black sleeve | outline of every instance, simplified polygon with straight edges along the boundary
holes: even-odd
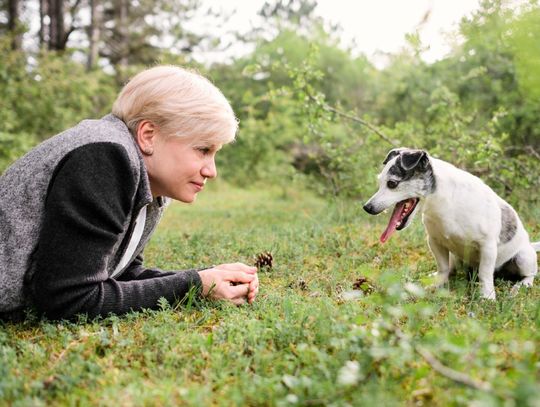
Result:
[[[132,262],[115,280],[122,281],[141,280],[145,279],[162,277],[168,275],[175,274],[175,272],[168,271],[164,271],[157,269],[144,268],[143,263],[143,257],[140,253]],[[192,269],[181,271],[185,273],[196,272],[210,268],[211,267],[201,267],[199,268]]]
[[[174,274],[174,272],[168,272],[162,271],[158,269],[148,269],[143,266],[143,257],[140,253],[132,262],[116,279],[118,281],[123,281],[142,280],[150,278],[156,278]]]
[[[78,313],[85,313],[92,317],[113,313],[120,314],[144,308],[157,308],[159,297],[164,297],[170,302],[183,298],[192,287],[199,291],[201,283],[198,273],[193,270],[177,273],[164,273],[157,270],[145,270],[142,264],[135,263],[129,266],[135,278],[128,281],[115,280],[108,277],[107,262],[131,211],[138,181],[135,177],[126,152],[122,146],[111,143],[95,143],[78,148],[65,157],[58,166],[50,183],[45,205],[44,220],[40,234],[38,246],[33,258],[33,275],[30,285],[31,296],[38,311],[53,319],[68,318]]]

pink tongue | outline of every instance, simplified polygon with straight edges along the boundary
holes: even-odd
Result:
[[[385,230],[382,234],[380,238],[380,243],[385,243],[394,232],[395,232],[405,206],[406,201],[402,201],[397,204],[396,205],[393,212],[388,224]]]

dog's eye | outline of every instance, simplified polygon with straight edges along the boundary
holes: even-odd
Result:
[[[387,181],[387,187],[390,189],[394,189],[398,186],[399,182],[394,180],[391,180]]]

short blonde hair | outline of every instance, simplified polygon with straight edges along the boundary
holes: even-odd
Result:
[[[113,105],[112,113],[124,121],[132,134],[136,134],[138,124],[143,120],[149,120],[159,128],[160,133],[166,136],[177,136],[207,141],[218,144],[225,144],[234,140],[238,127],[238,122],[228,101],[219,89],[203,76],[193,71],[176,66],[158,66],[142,71],[136,75],[124,86]]]

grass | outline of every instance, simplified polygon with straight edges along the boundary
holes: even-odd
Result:
[[[325,202],[301,190],[278,191],[271,188],[243,190],[216,183],[193,206],[172,204],[146,252],[146,263],[167,269],[178,269],[235,261],[252,263],[254,254],[268,250],[274,254],[274,268],[260,273],[261,291],[254,305],[238,307],[195,300],[183,305],[163,303],[161,311],[148,311],[94,321],[50,322],[29,318],[25,323],[0,325],[0,405],[158,405],[329,405],[434,406],[463,405],[539,406],[540,396],[540,289],[536,286],[511,298],[508,282],[497,282],[497,303],[479,300],[476,283],[469,283],[462,272],[455,277],[448,290],[429,292],[423,289],[435,268],[419,221],[381,246],[377,241],[387,219],[368,217],[355,202]],[[486,392],[458,383],[439,373],[417,351],[426,349],[447,367],[465,374],[469,378],[492,385]],[[374,292],[354,297],[354,281],[365,276],[375,288]],[[535,210],[525,219],[531,235],[540,240],[540,228],[534,221]]]

